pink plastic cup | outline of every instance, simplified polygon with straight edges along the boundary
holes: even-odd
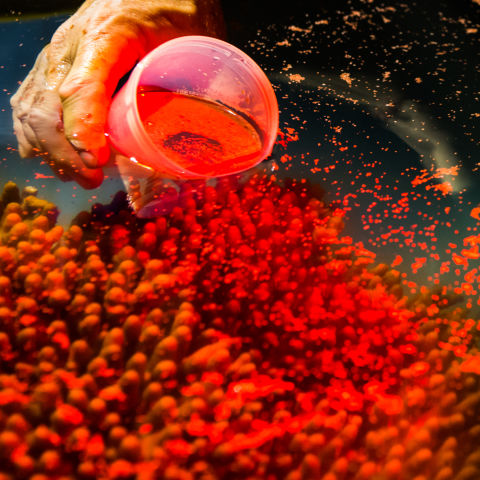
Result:
[[[270,155],[277,136],[279,117],[277,101],[271,84],[259,66],[242,51],[226,42],[214,38],[201,36],[184,36],[163,43],[140,61],[132,72],[127,82],[113,99],[108,118],[108,133],[110,142],[118,153],[117,163],[134,208],[139,216],[151,216],[162,213],[165,191],[168,190],[168,202],[172,202],[172,189],[165,189],[164,183],[169,179],[178,180],[203,179],[238,173],[254,166]],[[146,130],[139,113],[137,95],[146,88],[190,96],[221,105],[249,120],[255,127],[262,145],[247,162],[224,165],[219,174],[212,172],[207,173],[201,168],[202,154],[198,155],[199,165],[193,164],[187,168],[176,160],[175,156],[158,146]]]

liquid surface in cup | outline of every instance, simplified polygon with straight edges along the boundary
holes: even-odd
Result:
[[[142,89],[137,96],[137,102],[139,115],[146,131],[159,150],[164,152],[166,156],[180,167],[203,176],[217,176],[245,170],[257,163],[258,156],[262,148],[262,141],[258,130],[251,120],[219,103],[175,92]]]

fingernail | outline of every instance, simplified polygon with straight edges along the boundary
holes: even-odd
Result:
[[[74,138],[69,138],[70,143],[71,143],[76,150],[84,150],[85,148],[85,144],[81,141]]]
[[[82,151],[78,153],[84,164],[89,168],[97,168],[98,164],[98,161],[96,157],[91,153],[87,151]]]

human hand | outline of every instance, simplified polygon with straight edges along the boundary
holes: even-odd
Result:
[[[42,157],[62,181],[74,180],[86,188],[94,188],[100,185],[103,179],[102,167],[110,158],[110,150],[105,137],[105,125],[112,96],[119,81],[145,54],[163,42],[180,35],[199,34],[214,36],[223,36],[223,24],[217,0],[87,0],[72,17],[62,24],[54,34],[51,41],[38,56],[35,64],[11,100],[15,133],[17,137],[20,156],[25,157]]]

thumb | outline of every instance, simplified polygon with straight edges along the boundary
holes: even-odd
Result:
[[[62,103],[64,130],[65,136],[78,152],[86,166],[90,168],[102,167],[108,160],[109,151],[105,135],[105,125],[110,101],[105,92],[105,87],[100,81],[92,80],[86,80],[79,84],[67,80],[61,87],[59,91]]]
[[[90,41],[86,38],[79,47],[71,69],[59,88],[59,94],[62,102],[64,130],[65,135],[70,142],[78,151],[80,156],[87,167],[92,168],[102,167],[108,160],[110,151],[106,140],[105,131],[107,118],[113,92],[118,81],[134,64],[138,56],[131,46],[121,41],[115,42],[115,38],[108,38],[95,42]],[[117,62],[120,58],[122,52],[121,62]]]

